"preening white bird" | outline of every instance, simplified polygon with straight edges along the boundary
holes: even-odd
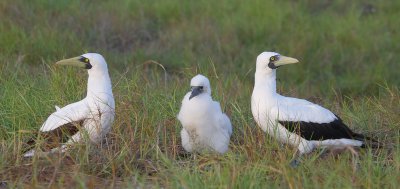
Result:
[[[232,135],[232,128],[230,120],[227,115],[222,112],[220,104],[212,99],[211,94],[211,89],[209,80],[204,75],[198,75],[192,78],[190,85],[192,90],[186,94],[183,99],[180,111],[177,117],[183,127],[181,131],[182,144],[184,149],[188,152],[196,152],[200,153],[205,152],[216,152],[221,154],[225,153],[228,149],[231,133]]]
[[[276,69],[283,65],[298,63],[299,61],[296,59],[284,56],[274,52],[263,52],[257,58],[254,89],[252,94],[251,103],[252,114],[255,120],[262,130],[270,135],[280,142],[289,144],[298,149],[298,155],[308,153],[318,147],[329,147],[352,146],[363,147],[367,140],[374,140],[354,132],[345,125],[339,117],[330,111],[318,105],[302,99],[287,97],[281,95],[276,92]]]
[[[40,154],[45,154],[57,151],[62,152],[66,150],[68,146],[76,142],[80,142],[87,138],[94,143],[99,143],[110,130],[114,120],[115,114],[115,104],[112,90],[111,79],[110,79],[106,62],[102,55],[94,53],[88,53],[77,57],[58,61],[55,65],[66,65],[79,67],[87,70],[89,76],[87,86],[87,96],[83,100],[68,105],[62,108],[55,106],[56,111],[48,117],[39,130],[38,137],[44,141],[40,147]],[[35,144],[39,139],[33,139],[27,142],[31,149],[23,155],[26,157],[31,157],[36,153]]]

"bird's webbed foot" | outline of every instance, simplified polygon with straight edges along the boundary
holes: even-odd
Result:
[[[296,168],[300,165],[301,161],[301,157],[302,157],[300,153],[298,152],[296,152],[293,158],[290,162],[289,165],[291,166],[289,167]]]
[[[291,166],[289,167],[296,168],[300,165],[301,162],[299,158],[296,158],[291,161],[290,162],[289,164]]]

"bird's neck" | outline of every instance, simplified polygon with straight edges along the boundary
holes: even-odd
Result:
[[[93,72],[89,73],[87,89],[87,97],[102,98],[100,99],[112,97],[112,89],[111,80],[107,71],[103,72]]]
[[[264,91],[264,92],[272,95],[276,94],[276,73],[274,69],[273,71],[266,73],[256,71],[255,76],[255,90],[258,89]],[[265,93],[264,95],[266,95]]]

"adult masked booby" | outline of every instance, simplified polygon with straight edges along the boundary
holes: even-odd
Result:
[[[106,62],[102,55],[94,53],[88,53],[77,57],[58,61],[56,65],[76,66],[88,70],[87,97],[78,102],[70,104],[62,108],[55,106],[56,111],[49,116],[39,130],[39,138],[43,139],[43,143],[40,147],[43,154],[58,151],[64,151],[70,143],[79,142],[87,137],[91,142],[96,143],[100,142],[105,135],[109,132],[115,117],[115,105],[111,83]],[[32,139],[27,143],[33,148],[24,154],[25,157],[32,157],[36,152],[35,148],[36,139]]]
[[[183,127],[181,131],[181,136],[183,148],[188,152],[196,152],[200,153],[205,152],[216,152],[221,154],[225,153],[228,149],[231,133],[232,135],[232,127],[229,118],[222,111],[219,103],[213,100],[211,96],[211,89],[209,80],[204,75],[198,75],[191,79],[191,91],[186,94],[183,99],[180,111],[177,117]]]
[[[263,52],[257,58],[255,77],[255,83],[251,101],[251,107],[253,116],[258,125],[266,132],[277,140],[282,143],[287,143],[292,146],[297,147],[299,155],[307,153],[318,147],[328,147],[353,146],[360,147],[365,145],[366,140],[371,140],[369,138],[354,132],[346,126],[340,118],[330,111],[318,105],[302,99],[287,97],[281,95],[276,92],[276,69],[284,65],[297,63],[300,62],[296,59],[284,56],[274,52]]]

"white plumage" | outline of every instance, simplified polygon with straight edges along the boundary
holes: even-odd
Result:
[[[286,57],[274,52],[263,52],[257,58],[257,64],[255,76],[255,83],[251,101],[251,107],[254,119],[262,129],[281,143],[287,143],[297,148],[299,154],[309,153],[317,147],[350,146],[362,146],[367,137],[361,135],[353,132],[334,114],[330,111],[320,106],[305,100],[282,96],[276,92],[276,68],[283,65],[296,63],[299,61],[293,58]]]
[[[101,54],[92,53],[88,53],[77,57],[60,61],[55,64],[60,65],[69,65],[84,68],[88,70],[87,97],[78,102],[70,104],[62,108],[55,106],[56,111],[49,116],[39,130],[39,134],[44,136],[44,140],[62,134],[66,134],[65,132],[70,130],[72,131],[71,136],[67,142],[61,146],[55,147],[49,151],[63,150],[70,144],[74,142],[81,142],[87,135],[91,142],[96,143],[100,142],[106,134],[110,131],[115,115],[115,105],[111,83],[106,62]],[[23,155],[27,157],[33,156],[36,150],[32,149]]]
[[[225,153],[228,149],[231,133],[232,135],[232,127],[229,118],[221,110],[220,104],[212,99],[211,94],[211,90],[209,81],[204,75],[198,75],[191,79],[191,91],[186,94],[182,102],[182,106],[178,115],[178,119],[181,123],[183,127],[181,131],[182,144],[185,150],[189,152],[205,152],[214,151],[221,154]]]

